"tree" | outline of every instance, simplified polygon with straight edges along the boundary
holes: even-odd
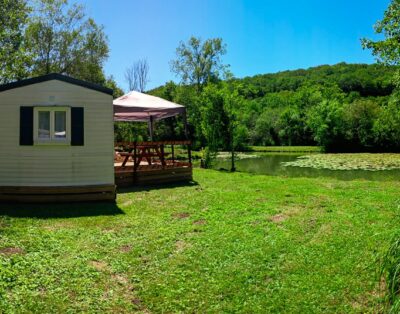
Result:
[[[325,100],[315,107],[311,108],[308,113],[307,125],[313,132],[315,141],[327,151],[347,150],[345,139],[346,123],[344,117],[344,106],[336,100]]]
[[[239,124],[238,118],[240,111],[241,103],[242,99],[239,95],[237,90],[225,83],[218,84],[210,84],[206,87],[201,95],[200,100],[202,104],[202,125],[203,131],[207,140],[206,159],[206,166],[208,166],[218,150],[222,148],[231,152],[231,171],[235,171],[235,150],[242,144],[243,138],[247,136]]]
[[[262,145],[279,145],[280,143],[278,136],[279,128],[278,124],[282,109],[274,108],[270,108],[266,107],[263,111],[258,117],[255,124],[254,132],[253,136],[255,144]]]
[[[299,108],[295,106],[291,106],[286,108],[281,114],[278,121],[279,129],[279,136],[281,143],[291,146],[292,145],[299,145],[303,143],[308,139],[306,135],[307,129],[305,125],[305,118],[304,111],[299,110]]]
[[[125,72],[125,79],[128,83],[129,91],[133,90],[141,92],[144,92],[149,81],[149,65],[146,59],[143,59],[136,61],[133,65],[127,68]]]
[[[400,0],[392,0],[384,14],[383,19],[377,22],[374,27],[376,33],[385,35],[385,40],[374,41],[369,39],[362,39],[362,44],[364,48],[371,49],[373,54],[377,57],[379,61],[389,65],[400,65]]]
[[[107,59],[109,50],[107,42],[107,38],[103,31],[103,27],[96,24],[93,19],[86,19],[85,13],[82,6],[75,4],[69,5],[67,0],[40,0],[34,7],[32,18],[26,32],[27,47],[32,58],[32,75],[41,75],[55,72],[70,75],[80,79],[102,84],[106,81],[103,71],[103,63]]]
[[[355,148],[359,148],[363,150],[374,145],[374,136],[373,129],[374,123],[377,118],[379,114],[380,108],[378,104],[374,101],[370,99],[359,99],[346,106],[345,111],[345,118],[347,125],[347,132],[346,136],[353,144]]]
[[[375,145],[385,151],[395,151],[400,152],[400,100],[400,95],[393,95],[388,104],[381,109],[378,118],[374,121],[373,132],[375,136]]]
[[[200,92],[205,85],[209,82],[214,82],[221,78],[223,74],[227,73],[228,66],[222,64],[221,58],[226,52],[226,47],[221,38],[208,39],[203,42],[200,38],[191,37],[187,43],[181,42],[176,50],[176,59],[171,61],[171,70],[178,76],[179,76],[184,84],[192,84],[196,86],[197,92]]]
[[[118,86],[113,76],[112,75],[108,77],[103,85],[113,90],[113,95],[114,99],[119,97],[123,95],[124,95],[124,93],[122,89]]]
[[[25,52],[24,39],[24,33],[28,18],[29,9],[25,0],[0,0],[0,83],[6,83],[15,80],[24,79],[27,75],[27,67],[29,62],[29,58]]]

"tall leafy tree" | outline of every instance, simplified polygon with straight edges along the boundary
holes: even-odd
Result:
[[[315,141],[327,151],[335,151],[339,146],[342,150],[346,150],[348,144],[346,143],[345,138],[347,126],[344,117],[344,106],[336,100],[325,100],[309,110],[308,115],[307,125],[313,132]]]
[[[28,18],[29,9],[25,0],[0,0],[0,83],[7,83],[7,82],[24,78],[27,74],[27,66],[29,59],[26,53],[24,45],[24,34],[26,25]]]
[[[200,100],[202,104],[202,126],[203,132],[207,141],[206,158],[206,166],[208,166],[219,149],[229,150],[231,153],[231,171],[235,171],[235,151],[242,143],[244,134],[243,129],[239,127],[239,122],[238,117],[240,114],[240,108],[242,103],[242,99],[238,94],[237,90],[225,83],[219,84],[210,84],[206,87],[201,95]]]
[[[375,120],[373,128],[376,143],[374,144],[382,150],[387,151],[393,151],[400,152],[400,99],[400,95],[393,95],[387,105],[383,107],[380,111],[378,118]]]
[[[393,65],[400,65],[400,0],[392,0],[384,14],[383,19],[377,22],[374,27],[376,33],[384,35],[385,39],[381,40],[375,41],[368,39],[362,39],[362,44],[364,48],[371,49],[373,54],[378,58],[378,60],[386,64]]]
[[[187,43],[181,42],[176,50],[176,59],[171,61],[171,69],[175,74],[179,76],[184,84],[188,84],[195,85],[198,92],[200,92],[205,85],[210,82],[214,82],[223,76],[227,71],[228,66],[223,64],[221,58],[226,52],[226,47],[221,38],[214,38],[203,41],[199,38],[195,37],[191,37]]]
[[[86,17],[83,7],[77,4],[70,5],[67,0],[39,0],[34,6],[31,21],[26,32],[26,39],[30,54],[32,58],[32,75],[41,75],[53,72],[61,73],[97,83],[105,83],[105,78],[103,72],[103,63],[107,59],[109,51],[107,42],[107,38],[103,31],[103,27],[96,24],[93,19]]]
[[[381,109],[378,104],[374,100],[370,99],[358,99],[352,103],[347,105],[345,109],[345,119],[347,123],[346,137],[353,143],[353,147],[360,150],[364,149],[368,147],[371,148],[374,143],[374,134],[373,129],[374,123],[379,115]]]

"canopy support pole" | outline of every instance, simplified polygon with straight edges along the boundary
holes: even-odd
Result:
[[[153,141],[154,133],[154,123],[153,116],[150,116],[149,119],[149,125],[148,123],[149,129],[150,141]]]

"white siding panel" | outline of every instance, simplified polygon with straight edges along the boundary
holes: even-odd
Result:
[[[112,96],[99,92],[57,80],[54,80],[0,92],[0,186],[56,186],[114,184],[113,149],[114,136],[113,132],[113,117]],[[42,106],[45,105],[54,105],[84,107],[85,124],[84,131],[85,146],[60,146],[54,145],[19,146],[19,122],[20,106]]]

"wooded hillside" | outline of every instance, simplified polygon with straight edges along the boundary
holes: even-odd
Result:
[[[228,149],[224,144],[229,142],[223,135],[230,136],[225,130],[222,103],[220,110],[213,99],[214,108],[207,108],[206,98],[218,91],[232,95],[236,98],[235,115],[237,121],[235,130],[236,148],[244,148],[249,145],[321,145],[331,151],[397,150],[399,146],[397,126],[400,120],[394,89],[393,77],[397,68],[378,64],[352,64],[341,63],[334,65],[323,65],[306,69],[302,69],[217,82],[210,84],[200,93],[192,86],[180,85],[170,82],[149,92],[187,106],[192,137],[196,140],[199,147],[208,145],[205,122],[208,109],[213,111],[211,119],[220,119],[219,145],[220,149]],[[167,121],[158,126],[158,137],[171,137],[173,132],[179,133],[180,124],[173,121]]]

